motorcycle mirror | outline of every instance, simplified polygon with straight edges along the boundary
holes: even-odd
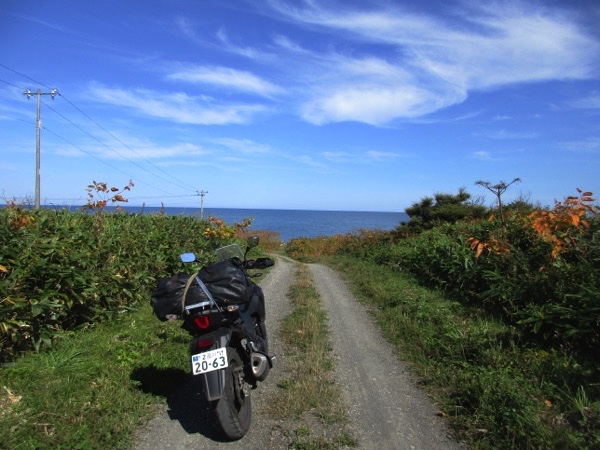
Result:
[[[180,258],[182,262],[186,263],[190,263],[195,261],[196,260],[196,256],[195,254],[190,252],[191,253],[184,253],[180,255]]]
[[[257,236],[253,236],[248,238],[247,243],[248,248],[252,248],[256,247],[259,243],[259,237]]]

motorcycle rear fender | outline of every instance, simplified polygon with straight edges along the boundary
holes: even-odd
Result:
[[[223,393],[225,382],[225,368],[200,375],[203,383],[205,394],[208,401],[212,401],[220,399]],[[212,350],[218,348],[226,348],[230,343],[232,334],[231,330],[227,328],[221,328],[217,330],[197,337],[191,343],[191,354],[197,354],[198,352],[194,350],[198,341],[214,338],[215,344],[211,347],[205,350]]]
[[[225,384],[225,369],[221,369],[216,371],[206,373],[201,375],[205,392],[206,397],[208,401],[213,401],[218,400],[222,397]]]

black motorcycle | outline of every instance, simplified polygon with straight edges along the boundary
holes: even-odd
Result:
[[[268,258],[246,259],[248,251],[258,245],[258,237],[248,238],[246,251],[242,252],[239,245],[233,244],[216,250],[217,262],[203,267],[197,274],[179,274],[160,280],[152,296],[151,303],[158,318],[162,320],[183,320],[182,327],[193,336],[190,348],[192,373],[201,377],[205,394],[213,409],[216,420],[226,437],[235,440],[242,438],[249,429],[251,421],[251,389],[257,388],[257,382],[265,381],[276,357],[269,355],[267,332],[265,324],[265,303],[262,289],[250,279],[262,274],[248,274],[249,269],[263,269],[273,265],[274,261]],[[196,261],[196,255],[192,253],[181,254],[182,262],[189,263]]]

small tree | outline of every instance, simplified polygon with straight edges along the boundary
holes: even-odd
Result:
[[[407,224],[403,224],[395,230],[399,234],[406,232],[410,234],[431,228],[440,223],[453,223],[468,218],[482,218],[486,213],[488,209],[483,206],[470,201],[471,196],[464,188],[460,188],[457,194],[452,194],[438,193],[431,197],[425,197],[404,210],[410,216],[410,220]]]
[[[520,178],[515,178],[509,183],[501,181],[493,186],[490,181],[484,181],[480,180],[475,182],[476,185],[480,185],[487,189],[495,195],[497,199],[497,203],[500,216],[502,224],[505,225],[505,219],[503,209],[502,198],[502,194],[513,184],[521,181]]]
[[[94,212],[96,217],[95,232],[97,236],[100,234],[103,228],[103,212],[108,203],[125,203],[129,201],[122,195],[126,191],[130,191],[134,184],[131,180],[124,188],[110,187],[104,182],[97,182],[95,181],[86,188],[88,200],[82,209],[92,211]],[[121,210],[124,209],[117,205],[117,210]]]

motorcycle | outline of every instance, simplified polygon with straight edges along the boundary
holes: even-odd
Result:
[[[273,265],[274,261],[269,258],[247,259],[248,252],[259,244],[259,237],[250,237],[244,253],[237,243],[216,249],[217,262],[204,266],[196,275],[180,274],[160,280],[152,296],[151,303],[158,318],[162,320],[183,320],[182,327],[191,334],[190,356],[193,375],[201,378],[204,392],[218,424],[227,439],[234,440],[242,438],[248,432],[251,422],[251,390],[257,388],[257,383],[265,380],[276,358],[269,354],[267,333],[265,321],[265,301],[262,289],[250,279],[258,277],[261,273],[249,274],[250,269],[264,269]],[[179,256],[184,263],[191,263],[197,260],[195,253],[185,253]]]

